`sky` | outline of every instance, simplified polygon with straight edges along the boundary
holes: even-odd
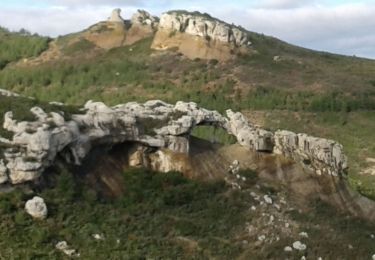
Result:
[[[375,0],[241,0],[217,0],[213,1],[195,0],[79,0],[0,0],[0,26],[6,27],[12,30],[23,28],[33,32],[54,37],[82,30],[99,21],[106,20],[113,8],[121,8],[123,17],[128,18],[138,9],[144,9],[154,15],[159,15],[168,10],[181,9],[206,12],[222,20],[242,26],[249,30],[273,36],[293,44],[312,49],[375,59]]]

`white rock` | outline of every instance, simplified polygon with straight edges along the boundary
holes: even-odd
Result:
[[[25,205],[25,208],[26,212],[34,218],[37,219],[45,219],[47,216],[48,210],[47,212],[47,207],[45,203],[43,198],[36,196],[32,199],[27,201]]]
[[[274,151],[302,161],[302,157],[311,159],[311,165],[320,169],[324,173],[338,173],[347,167],[346,158],[342,151],[342,146],[330,140],[321,139],[285,131],[279,131],[274,135],[270,132],[256,127],[247,120],[243,114],[227,110],[227,117],[221,115],[216,111],[212,111],[199,107],[195,102],[177,102],[176,105],[171,105],[159,100],[152,100],[143,104],[132,102],[111,107],[107,107],[104,103],[88,101],[82,110],[82,114],[72,115],[72,121],[66,121],[58,112],[46,113],[38,106],[31,109],[37,119],[31,122],[19,122],[15,120],[11,111],[5,113],[3,127],[14,134],[12,141],[6,140],[13,148],[4,152],[4,159],[0,165],[0,184],[6,182],[8,177],[12,184],[19,184],[38,179],[45,170],[52,165],[58,154],[63,153],[63,158],[71,158],[68,162],[79,165],[95,145],[100,144],[114,145],[126,142],[134,142],[141,143],[147,146],[161,149],[166,148],[172,151],[189,154],[189,136],[196,125],[211,125],[222,128],[237,138],[238,143],[248,149],[259,151]],[[235,160],[229,170],[234,174],[238,174],[239,162]],[[264,199],[268,204],[272,204],[272,198],[265,194]],[[257,194],[250,193],[255,200],[261,200]],[[238,179],[245,180],[244,177],[237,175]],[[238,188],[239,184],[232,184]],[[163,165],[167,165],[165,159]]]
[[[304,232],[300,232],[299,235],[301,237],[306,238],[310,237],[308,235],[308,233]]]
[[[248,46],[250,42],[248,33],[244,30],[234,26],[225,23],[213,18],[198,14],[186,13],[170,12],[162,14],[160,19],[159,30],[165,30],[170,31],[183,32],[190,35],[204,38],[211,41],[218,41],[232,44],[238,46]]]
[[[287,245],[284,249],[285,252],[292,252],[293,251],[292,247],[288,246]]]
[[[293,243],[293,248],[297,250],[302,251],[306,250],[307,246],[299,241],[297,241]]]
[[[256,211],[256,207],[255,206],[251,206],[251,210],[254,211]]]
[[[372,260],[375,260],[375,254],[372,255]]]
[[[70,248],[67,243],[66,241],[59,241],[55,246],[56,249],[62,252],[66,255],[70,257],[78,257],[81,255],[74,249]]]
[[[95,240],[104,240],[104,239],[103,235],[98,234],[94,234],[92,235]]]
[[[264,197],[263,197],[265,202],[268,204],[272,204],[273,202],[272,198],[270,196],[266,195],[264,195]]]
[[[266,237],[265,235],[262,235],[258,236],[258,238],[259,241],[263,241],[267,238]]]

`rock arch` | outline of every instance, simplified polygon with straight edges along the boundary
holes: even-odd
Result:
[[[234,135],[239,144],[250,150],[280,154],[284,155],[304,164],[313,170],[319,175],[326,174],[337,176],[345,172],[347,165],[346,157],[342,150],[342,146],[334,141],[313,137],[303,134],[297,134],[287,131],[278,131],[274,133],[255,126],[249,122],[241,113],[228,110],[225,116],[217,112],[205,109],[192,102],[177,102],[174,106],[159,100],[153,100],[143,104],[132,102],[110,107],[101,102],[87,102],[83,109],[86,113],[73,115],[71,121],[66,121],[60,113],[54,112],[47,114],[41,108],[35,107],[30,110],[38,119],[33,122],[18,122],[14,120],[12,112],[5,113],[4,128],[14,133],[13,140],[1,140],[10,147],[4,150],[4,158],[0,164],[1,175],[3,182],[10,181],[13,185],[34,180],[40,176],[46,168],[53,164],[55,157],[63,151],[69,151],[73,156],[75,164],[80,164],[93,147],[100,144],[115,144],[127,141],[135,141],[151,147],[168,149],[175,152],[189,154],[189,137],[194,127],[201,125],[211,125],[222,128],[229,134]]]

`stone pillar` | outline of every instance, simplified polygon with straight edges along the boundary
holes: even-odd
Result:
[[[113,10],[110,19],[109,17],[109,22],[119,22],[124,23],[124,19],[121,16],[121,9],[118,8]]]

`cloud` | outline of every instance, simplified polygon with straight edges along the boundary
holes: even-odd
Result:
[[[312,5],[316,2],[315,1],[309,0],[263,0],[256,4],[256,8],[273,9],[291,9],[300,7],[308,5]]]
[[[375,58],[375,38],[372,32],[375,27],[375,21],[372,16],[375,12],[375,6],[370,4],[347,4],[334,7],[324,7],[316,5],[302,7],[294,9],[255,9],[251,8],[244,10],[239,9],[225,10],[212,10],[215,14],[225,20],[239,24],[250,30],[274,36],[286,41],[302,46],[314,49],[342,53],[342,54],[363,56]]]

